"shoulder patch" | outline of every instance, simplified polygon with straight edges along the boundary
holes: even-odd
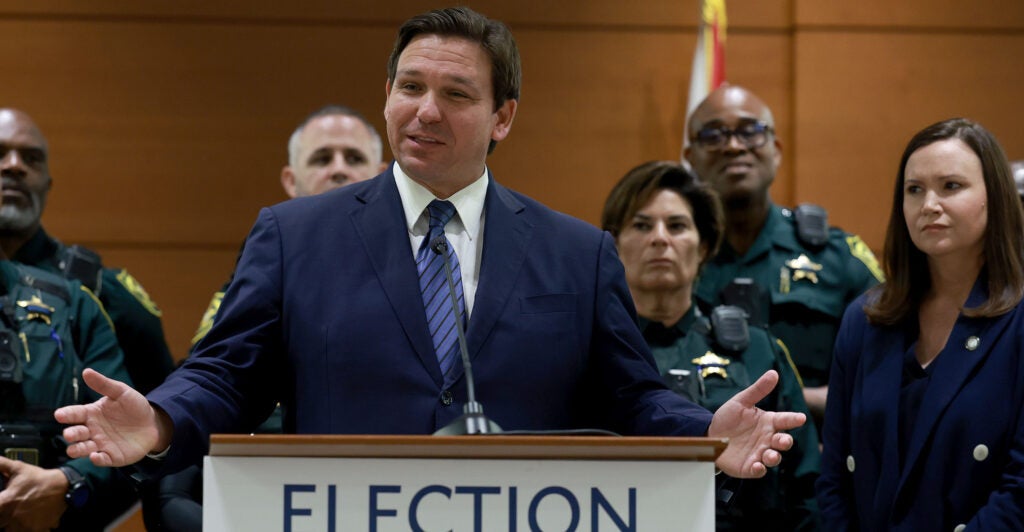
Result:
[[[846,240],[852,255],[863,263],[869,270],[879,283],[885,282],[885,276],[875,256],[868,246],[856,235],[847,235]]]
[[[162,312],[152,300],[139,282],[125,270],[123,269],[117,273],[116,278],[149,312],[158,317],[162,317]]]
[[[192,339],[192,345],[193,347],[202,339],[206,336],[212,327],[214,321],[224,296],[224,291],[218,291],[213,296],[206,310],[203,315],[199,326]]]

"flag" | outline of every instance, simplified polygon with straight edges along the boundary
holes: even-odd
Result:
[[[701,0],[701,17],[692,67],[686,116],[687,122],[691,113],[707,96],[712,91],[725,81],[725,47],[727,22],[725,0]],[[684,132],[684,146],[688,144],[688,128]]]

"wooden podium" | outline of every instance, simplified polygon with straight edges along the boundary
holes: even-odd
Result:
[[[725,440],[705,438],[495,435],[481,436],[444,436],[212,435],[209,455],[204,460],[203,530],[230,531],[275,530],[288,531],[376,531],[657,530],[714,531],[714,460],[726,446]]]

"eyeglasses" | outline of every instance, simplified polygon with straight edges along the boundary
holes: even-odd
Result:
[[[713,150],[720,150],[726,147],[732,137],[736,137],[747,149],[756,149],[765,145],[769,134],[773,133],[773,127],[763,122],[758,121],[743,123],[732,129],[725,127],[705,127],[698,131],[690,141],[706,149]]]

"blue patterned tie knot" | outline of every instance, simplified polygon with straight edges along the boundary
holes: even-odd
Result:
[[[429,235],[432,239],[444,233],[444,228],[447,224],[454,216],[456,210],[453,204],[449,201],[433,200],[427,207],[429,215]]]
[[[465,323],[465,306],[459,261],[454,249],[444,235],[444,227],[454,216],[456,210],[453,204],[447,201],[433,200],[427,207],[429,218],[429,230],[418,252],[416,262],[428,325],[441,371],[446,380],[458,361],[458,335],[455,326],[457,318]],[[434,250],[434,242],[439,238],[443,239],[445,244],[444,250],[451,268],[458,308],[453,308],[444,268],[444,258]]]

